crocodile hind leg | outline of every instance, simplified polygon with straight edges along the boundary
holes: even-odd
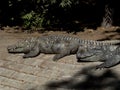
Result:
[[[71,42],[63,42],[62,44],[61,43],[56,45],[57,49],[56,48],[54,50],[60,52],[53,57],[53,61],[58,61],[61,58],[65,57],[64,57],[72,54],[75,54],[77,52],[79,44],[78,42],[74,42],[74,41],[72,43]],[[58,49],[58,50],[57,50]]]
[[[119,62],[120,64],[120,56],[118,55],[114,55],[114,57],[110,58],[109,57],[109,61],[107,58],[106,62],[103,63],[97,66],[96,65],[96,69],[109,68],[114,66],[118,64]]]
[[[39,47],[37,46],[35,46],[30,52],[25,54],[23,57],[24,58],[29,58],[37,56],[40,54]]]
[[[58,61],[59,59],[64,57],[65,56],[69,55],[70,53],[70,52],[66,50],[66,52],[64,49],[64,51],[58,54],[57,54],[53,57],[53,61]]]

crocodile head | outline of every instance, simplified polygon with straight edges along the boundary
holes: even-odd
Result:
[[[83,46],[79,46],[76,56],[77,60],[78,58],[78,62],[81,61],[98,61],[102,60],[102,57],[101,56],[103,55],[103,51],[102,51],[100,46],[93,46],[95,45],[91,46],[89,45],[85,45]]]
[[[7,49],[9,53],[26,53],[30,52],[30,51],[33,46],[32,44],[34,44],[30,42],[32,41],[26,40],[20,40],[22,41],[18,41],[16,44],[8,46]]]

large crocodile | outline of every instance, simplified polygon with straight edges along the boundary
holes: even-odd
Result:
[[[79,45],[106,45],[106,44],[108,45],[115,44],[119,42],[120,42],[120,41],[114,40],[116,41],[101,41],[87,40],[83,40],[77,37],[75,37],[67,35],[48,35],[46,36],[34,37],[19,41],[16,44],[8,46],[8,48],[7,48],[9,53],[22,53],[26,54],[22,57],[25,58],[34,57],[40,54],[40,53],[51,54],[56,54],[53,59],[55,61],[56,61],[61,58],[68,55],[72,54],[76,54],[76,53],[78,49]]]
[[[86,62],[91,61],[95,62],[98,61],[102,61],[103,63],[99,65],[96,66],[97,69],[105,68],[109,68],[114,66],[120,63],[120,46],[118,45],[111,45],[97,46],[82,46],[84,45],[80,46],[77,52],[76,57],[78,60],[78,61],[82,61]]]

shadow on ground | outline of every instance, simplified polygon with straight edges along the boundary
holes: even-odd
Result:
[[[70,78],[66,80],[63,80],[50,82],[46,84],[46,89],[44,90],[120,90],[120,80],[117,75],[116,73],[115,73],[111,70],[107,70],[101,74],[100,75],[96,74],[96,71],[90,71],[90,69],[83,69],[82,71],[78,72]],[[100,71],[101,73],[101,70],[97,70],[98,73]]]

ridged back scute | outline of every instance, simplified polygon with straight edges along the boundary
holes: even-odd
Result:
[[[61,35],[57,34],[59,35],[51,35],[39,37],[40,40],[38,41],[41,42],[39,41],[43,39],[45,41],[49,42],[49,44],[51,44],[55,42],[56,41],[67,41],[71,42],[75,41],[79,43],[81,45],[97,45],[95,46],[104,45],[112,45],[120,43],[120,40],[113,40],[101,41],[89,40],[85,39],[81,39],[78,37],[67,35]]]

